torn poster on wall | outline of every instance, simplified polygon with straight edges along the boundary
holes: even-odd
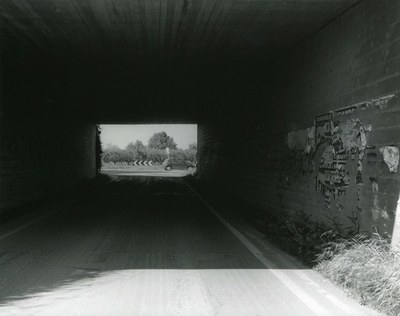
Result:
[[[344,115],[351,114],[358,110],[375,109],[383,109],[387,107],[390,101],[397,96],[393,94],[383,96],[370,100],[361,102],[337,109],[337,110],[318,115],[315,118],[314,126],[310,128],[302,129],[290,132],[289,131],[287,139],[288,147],[292,150],[304,150],[305,153],[312,153],[317,149],[317,145],[333,137],[335,132],[334,119]],[[364,127],[366,132],[371,131],[371,127]]]
[[[310,165],[314,164],[315,156],[318,152],[319,158],[319,164],[315,178],[315,188],[321,193],[324,198],[326,207],[330,207],[332,196],[335,200],[338,196],[344,195],[351,183],[357,184],[357,195],[359,202],[361,199],[361,189],[364,182],[362,174],[363,168],[362,163],[364,158],[367,154],[367,149],[376,148],[373,146],[367,146],[367,141],[366,134],[372,130],[370,125],[364,125],[357,119],[353,119],[345,121],[339,119],[348,114],[354,115],[356,111],[364,111],[368,109],[374,110],[388,107],[393,98],[397,98],[397,95],[388,95],[344,107],[333,111],[315,116],[314,126],[309,128],[295,131],[288,134],[288,146],[291,150],[294,157],[298,157],[303,160],[311,161]],[[399,150],[390,146],[381,149],[385,162],[388,166],[391,172],[396,172],[399,164]],[[376,153],[369,152],[369,161],[372,161],[373,155],[377,158]],[[348,164],[349,159],[357,163],[357,167],[353,169],[354,165]],[[355,177],[354,182],[349,177]],[[299,152],[298,156],[294,154]]]
[[[300,151],[304,149],[305,148],[306,138],[307,140],[308,129],[300,129],[298,130],[292,131],[288,133],[287,140],[287,144],[290,149],[294,151]]]
[[[302,151],[307,154],[309,154],[313,152],[315,148],[315,128],[314,126],[310,128],[301,129],[289,132],[287,138],[287,144],[289,148],[293,151]]]
[[[315,169],[315,165],[312,159],[311,155],[314,151],[315,145],[315,127],[310,127],[312,128],[301,129],[293,131],[288,133],[287,138],[287,144],[290,150],[291,148],[291,153],[289,157],[285,162],[285,167],[286,171],[290,169],[293,175],[298,173],[302,175],[313,173]]]
[[[395,96],[394,94],[391,94],[367,101],[365,101],[347,106],[335,110],[335,116],[344,115],[350,114],[357,110],[365,110],[369,108],[377,108],[382,110],[382,109],[386,108],[388,104]]]
[[[301,153],[301,156],[312,161],[317,150],[321,145],[325,146],[320,159],[317,174],[315,178],[315,189],[320,192],[324,198],[326,207],[330,208],[331,198],[336,199],[340,196],[344,195],[347,189],[350,185],[350,173],[346,166],[348,160],[357,161],[357,174],[354,182],[360,186],[363,184],[362,171],[362,162],[367,147],[366,132],[372,131],[370,126],[363,126],[358,119],[354,119],[342,122],[334,120],[332,112],[318,115],[315,120],[315,126],[305,129],[294,131],[288,134],[288,146],[292,151]]]
[[[317,134],[316,139],[326,144],[325,148],[320,161],[318,172],[315,181],[316,189],[321,192],[324,198],[326,207],[330,208],[331,196],[335,199],[340,196],[344,195],[350,184],[350,174],[346,167],[346,163],[349,159],[357,161],[357,173],[355,181],[358,185],[363,185],[362,170],[362,163],[367,145],[366,138],[366,132],[371,130],[371,127],[365,128],[358,119],[354,119],[344,122],[340,122],[331,120],[324,123],[323,128],[317,128],[318,124],[316,119]]]
[[[399,163],[399,150],[397,147],[393,146],[385,146],[380,148],[380,152],[382,153],[384,161],[388,167],[390,172],[397,172]]]
[[[333,115],[332,112],[328,112],[330,113],[323,114],[316,116],[315,121],[315,141],[317,145],[317,146],[322,143],[326,141],[331,139],[334,131],[333,119]]]

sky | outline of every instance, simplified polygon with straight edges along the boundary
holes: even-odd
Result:
[[[101,129],[101,139],[103,146],[110,144],[116,145],[122,149],[129,143],[138,140],[142,141],[146,146],[149,139],[154,133],[165,131],[168,135],[172,137],[177,144],[178,148],[185,149],[192,143],[197,143],[197,124],[173,124],[143,125],[124,125],[120,124],[116,125],[108,125],[100,125]]]

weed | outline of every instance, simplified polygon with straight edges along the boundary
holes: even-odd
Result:
[[[359,234],[358,218],[354,217],[353,226],[344,228],[339,222],[333,222],[328,225],[313,221],[311,217],[301,211],[286,214],[280,218],[274,217],[265,218],[266,235],[272,236],[278,236],[281,245],[283,241],[290,245],[295,245],[294,251],[297,256],[324,276],[345,289],[363,304],[371,306],[389,315],[400,316],[400,251],[391,250],[388,236],[382,236],[377,230],[372,234]]]
[[[340,224],[333,222],[329,225],[322,222],[316,222],[308,215],[301,211],[297,211],[278,220],[278,223],[274,222],[275,230],[279,230],[279,236],[280,236],[296,246],[295,252],[303,261],[305,263],[310,265],[315,264],[315,258],[317,254],[321,252],[325,244],[342,237],[342,230]]]
[[[400,252],[391,249],[388,239],[381,236],[375,233],[368,237],[361,235],[345,238],[341,238],[335,241],[331,241],[325,244],[322,251],[316,258],[317,266],[316,264],[315,269],[327,278],[346,289],[350,293],[361,301],[362,304],[366,304],[371,306],[390,315],[400,315]]]

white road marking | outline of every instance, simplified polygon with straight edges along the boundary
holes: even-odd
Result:
[[[335,307],[340,309],[352,315],[360,315],[359,311],[355,310],[353,306],[349,306],[333,295],[324,290],[315,282],[302,271],[300,270],[295,271],[295,272],[298,276],[300,278],[311,285],[315,290],[327,299],[332,302]]]
[[[291,263],[291,259],[286,257],[286,255],[267,242],[260,239],[261,233],[259,236],[257,231],[256,235],[247,231],[246,230],[246,235],[257,240],[259,244],[263,246],[268,252],[272,252],[275,258],[279,258],[280,262],[283,262],[286,266],[292,270],[297,277],[307,283],[310,287],[332,303],[335,307],[342,310],[344,314],[365,316],[364,311],[358,310],[355,305],[347,304],[336,296],[330,293],[332,290],[332,288],[327,289],[326,286],[323,287],[318,284],[317,280],[321,281],[322,277],[316,271],[310,270],[298,269],[298,266]]]
[[[224,219],[205,199],[201,197],[197,191],[187,183],[188,182],[183,181],[185,184],[206,207],[211,211],[232,234],[236,236],[239,240],[261,263],[267,268],[294,294],[316,315],[329,315],[329,312],[320,304],[313,298],[306,293],[293,281],[272,262],[265,257],[248,239],[233,226]]]

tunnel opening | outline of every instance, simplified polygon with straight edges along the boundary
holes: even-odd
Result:
[[[102,124],[98,126],[100,131],[101,155],[100,153],[101,165],[100,172],[107,175],[138,176],[180,177],[197,175],[197,124]]]
[[[268,252],[267,261],[239,245],[244,239],[229,229],[239,224],[257,247],[259,238],[250,228],[273,236],[281,248],[287,231],[295,253],[302,257],[311,248],[319,250],[320,241],[327,231],[346,236],[375,234],[392,239],[393,248],[400,245],[398,197],[400,182],[400,0],[293,0],[289,1],[147,0],[68,0],[25,1],[1,0],[0,5],[0,224],[7,218],[6,226],[0,226],[0,280],[0,314],[2,302],[40,288],[52,289],[72,278],[93,278],[97,273],[122,271],[116,279],[123,279],[127,270],[132,270],[133,290],[143,295],[143,304],[129,304],[155,307],[163,295],[146,301],[154,292],[171,293],[170,288],[142,289],[136,275],[138,269],[161,270],[150,283],[157,284],[165,270],[231,270],[220,279],[196,273],[178,280],[176,296],[165,300],[174,301],[190,296],[181,284],[199,280],[198,292],[202,292],[202,277],[209,280],[206,290],[219,289],[206,298],[202,314],[219,314],[219,303],[208,309],[215,295],[222,301],[223,314],[234,315],[241,307],[244,314],[291,314],[263,304],[265,297],[272,297],[284,309],[291,300],[290,293],[278,289],[264,270],[289,267]],[[105,140],[108,123],[198,123],[198,153],[190,161],[199,177],[182,177],[189,172],[167,164],[174,148],[150,148],[159,158],[147,157],[149,135],[143,139],[133,136],[123,145]],[[255,310],[240,299],[245,288],[260,288],[261,309]],[[147,312],[152,315],[174,315],[162,301],[167,310]],[[235,294],[226,302],[223,297],[235,286]],[[153,133],[163,132],[177,141],[177,136],[161,128]],[[191,314],[189,302],[180,314]],[[40,200],[48,208],[30,205]],[[293,280],[290,271],[283,280]],[[188,148],[177,144],[177,152]],[[307,284],[299,283],[306,293]],[[21,207],[26,218],[19,217]]]

